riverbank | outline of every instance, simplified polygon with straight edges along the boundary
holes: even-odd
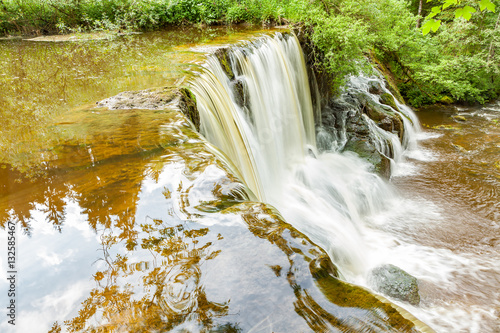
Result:
[[[151,31],[167,27],[196,25],[200,28],[218,25],[229,25],[246,22],[269,26],[286,23],[302,25],[313,45],[310,62],[320,71],[329,73],[334,93],[345,83],[346,75],[356,75],[367,69],[366,56],[372,51],[395,74],[398,87],[408,104],[417,107],[442,101],[455,102],[484,103],[499,97],[500,92],[500,59],[499,18],[492,10],[485,10],[476,3],[471,4],[476,8],[467,21],[442,19],[441,27],[438,31],[424,35],[419,27],[422,17],[431,11],[431,4],[424,4],[422,13],[416,10],[415,3],[401,0],[366,1],[356,0],[322,1],[294,0],[230,0],[220,1],[198,0],[159,0],[155,1],[109,0],[104,1],[76,0],[70,1],[54,0],[49,2],[36,0],[23,1],[3,0],[0,4],[0,33],[42,35],[57,33],[82,33],[93,31],[122,33],[132,31]]]

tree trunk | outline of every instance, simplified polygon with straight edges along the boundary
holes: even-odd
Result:
[[[418,12],[417,16],[418,15],[417,23],[416,24],[416,28],[419,29],[420,27],[421,16],[422,10],[423,0],[419,0],[419,5]]]

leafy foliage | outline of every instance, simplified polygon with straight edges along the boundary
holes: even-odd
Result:
[[[435,17],[443,12],[443,11],[453,9],[455,19],[463,18],[468,21],[472,18],[472,14],[478,12],[475,8],[470,6],[466,4],[466,1],[460,0],[446,0],[441,5],[432,7],[431,12],[427,15],[428,20],[426,22],[422,27],[422,31],[424,35],[428,34],[431,30],[435,33],[441,25],[441,20],[436,20],[432,18]],[[494,13],[496,8],[495,4],[490,1],[492,0],[476,0],[471,2],[471,6],[472,5],[478,6],[481,12],[486,10]],[[427,0],[427,2],[431,2],[433,0]]]

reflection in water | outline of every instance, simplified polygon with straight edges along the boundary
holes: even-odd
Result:
[[[28,179],[21,173],[6,165],[0,168],[0,177],[2,184],[0,202],[0,222],[3,227],[8,219],[20,222],[26,233],[30,234],[30,223],[31,211],[37,209],[45,213],[47,221],[60,230],[64,221],[65,203],[68,199],[77,202],[87,216],[89,223],[95,231],[100,226],[107,228],[116,223],[126,233],[133,221],[135,207],[147,161],[163,152],[162,144],[166,146],[187,140],[186,136],[170,131],[165,126],[162,131],[160,126],[167,121],[176,122],[183,118],[175,111],[166,111],[132,110],[128,112],[107,111],[101,115],[88,111],[81,111],[85,117],[82,121],[67,125],[64,129],[74,136],[69,140],[52,148],[54,158],[46,162],[43,166],[46,171],[43,177]]]
[[[149,331],[169,331],[187,321],[197,322],[201,328],[214,328],[214,319],[227,315],[228,309],[227,302],[219,303],[208,300],[201,281],[201,265],[217,256],[219,251],[211,251],[211,243],[203,239],[209,232],[208,228],[194,229],[187,225],[170,226],[160,219],[149,219],[141,227],[142,231],[140,248],[151,252],[152,262],[130,263],[129,256],[117,255],[114,260],[107,250],[118,243],[118,238],[111,236],[103,237],[103,259],[106,263],[106,269],[95,273],[94,277],[97,287],[90,292],[90,296],[83,302],[78,316],[65,322],[70,332],[92,331],[93,327],[90,323],[97,319],[108,332],[126,328],[126,332],[142,332],[145,328]],[[124,282],[135,278],[141,280],[143,293],[138,295],[132,286]]]
[[[75,42],[36,42],[21,40],[0,40],[0,85],[2,89],[0,96],[0,163],[8,163],[25,172],[33,172],[30,167],[44,162],[52,153],[51,148],[65,138],[58,124],[69,121],[57,119],[62,115],[68,115],[68,110],[85,105],[93,105],[98,101],[125,91],[172,85],[184,72],[192,67],[191,62],[199,58],[199,54],[185,51],[194,44],[214,40],[219,43],[239,37],[253,30],[246,28],[228,28],[216,27],[207,29],[182,28],[136,35],[121,36],[111,40],[94,40]],[[44,149],[43,154],[37,153],[40,149]]]

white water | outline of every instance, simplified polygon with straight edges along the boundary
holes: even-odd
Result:
[[[390,185],[372,172],[368,163],[358,158],[356,154],[339,152],[346,142],[345,127],[332,134],[319,127],[317,140],[313,121],[320,118],[312,106],[307,75],[301,49],[295,36],[278,34],[271,37],[267,36],[242,46],[233,48],[231,53],[232,67],[238,81],[243,82],[248,99],[247,106],[239,106],[231,82],[215,57],[208,57],[205,72],[190,85],[196,96],[202,124],[202,133],[232,160],[248,186],[260,200],[275,205],[287,221],[328,252],[345,280],[368,287],[367,276],[370,270],[384,263],[393,263],[421,280],[455,288],[452,276],[463,268],[467,259],[448,251],[414,244],[397,231],[424,223],[440,223],[442,219],[440,209],[426,200],[415,202],[398,197]],[[405,128],[402,145],[396,135],[381,130],[371,120],[367,120],[380,152],[388,155],[391,149],[396,174],[401,175],[413,171],[404,158],[408,154],[429,158],[426,154],[417,153],[417,137],[420,130],[418,120],[411,110],[402,104],[398,104]],[[430,305],[416,307],[400,304],[425,321],[431,322],[436,330],[448,333],[451,326],[457,332],[470,332],[478,320],[473,309],[463,309],[458,306]],[[346,91],[362,93],[378,102],[378,96],[368,93],[368,82],[377,78],[351,78]],[[463,312],[471,314],[464,325],[456,315]],[[350,115],[351,111],[344,113],[343,123]],[[318,152],[316,141],[323,148]]]

